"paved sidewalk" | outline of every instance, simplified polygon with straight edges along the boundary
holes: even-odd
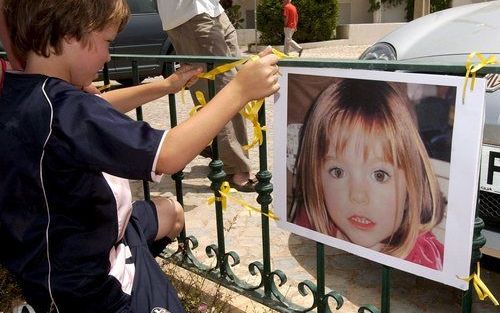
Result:
[[[327,292],[334,289],[345,297],[345,304],[339,312],[357,312],[358,307],[364,304],[373,304],[380,308],[381,266],[345,252],[325,246]],[[306,305],[312,303],[311,297],[302,297],[297,290],[298,282],[308,279],[316,283],[316,248],[314,242],[277,228],[275,222],[270,221],[272,270],[280,269],[286,273],[289,280],[280,290],[294,303]],[[207,204],[207,200],[212,194],[209,188],[210,182],[207,178],[209,159],[198,157],[186,168],[183,189],[186,218],[186,227],[188,235],[194,235],[199,241],[199,247],[195,252],[200,259],[208,263],[212,260],[205,255],[205,247],[211,244],[216,244],[215,209]],[[392,312],[460,312],[461,292],[453,288],[398,271],[392,271],[391,308]],[[226,242],[226,251],[236,250],[242,261],[234,270],[240,278],[252,279],[248,269],[248,263],[262,260],[260,216],[232,204],[224,214]],[[144,119],[154,127],[169,128],[168,98],[164,97],[143,107]],[[367,46],[335,46],[333,47],[304,50],[303,57],[356,58]],[[267,108],[268,168],[272,171],[273,150],[272,133],[272,111],[273,99],[266,99]],[[175,193],[173,181],[165,176],[160,184],[151,184],[151,192],[153,196],[170,196]],[[500,297],[500,275],[484,270],[481,276],[496,296]],[[248,300],[238,296],[232,304],[242,312],[251,306],[251,312],[268,312],[270,310],[257,305],[248,305]],[[188,103],[181,105],[181,96],[177,95],[179,121],[186,119],[193,103],[187,91],[185,97]],[[474,312],[500,312],[489,302],[478,302],[475,295]],[[258,152],[255,147],[250,153],[254,172],[258,171]],[[142,184],[133,182],[134,197],[142,199]],[[257,205],[255,200],[256,194],[238,193],[248,202]]]

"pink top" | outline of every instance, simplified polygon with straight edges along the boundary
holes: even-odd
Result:
[[[309,229],[315,230],[310,222],[305,209],[302,208],[297,210],[294,220],[292,221],[293,223],[303,227],[305,227]]]
[[[429,231],[418,236],[414,246],[405,259],[405,260],[433,269],[441,271],[443,267],[444,245]],[[305,210],[301,209],[297,211],[296,216],[293,222],[298,225],[313,230],[315,230],[308,218]]]
[[[413,248],[405,259],[411,262],[415,263],[437,270],[443,270],[443,265],[444,247],[442,243],[438,241],[436,237],[430,231],[422,234],[418,236]]]

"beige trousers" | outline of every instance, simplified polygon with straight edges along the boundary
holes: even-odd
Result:
[[[292,39],[292,37],[295,31],[294,29],[285,27],[284,30],[285,39],[284,42],[284,53],[287,54],[290,52],[290,47],[294,49],[296,51],[300,51],[302,48],[299,44]]]
[[[173,29],[166,31],[178,55],[184,55],[233,56],[240,56],[237,38],[236,31],[225,13],[223,13],[217,17],[211,17],[207,14],[201,14],[194,17],[185,23]],[[224,164],[224,171],[228,174],[233,174],[243,172],[250,172],[250,161],[248,156],[248,152],[242,149],[242,145],[248,144],[247,133],[244,119],[239,113],[224,127],[217,137],[220,158]],[[225,73],[217,75],[215,82],[217,91],[223,88],[235,75],[236,71],[232,70]],[[207,80],[201,78],[195,85],[190,88],[191,94],[195,100],[194,92],[198,90],[202,91],[208,101],[208,87]],[[206,71],[206,65],[202,65]]]

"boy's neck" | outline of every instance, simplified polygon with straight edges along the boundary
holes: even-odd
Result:
[[[63,57],[53,54],[48,57],[41,56],[34,53],[30,52],[27,57],[26,64],[25,73],[34,74],[42,74],[47,76],[52,77],[58,78],[69,82],[69,72],[66,64]]]

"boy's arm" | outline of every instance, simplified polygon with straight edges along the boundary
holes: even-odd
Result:
[[[154,100],[171,93],[175,93],[182,89],[185,86],[190,86],[197,80],[196,75],[202,72],[201,68],[194,68],[191,66],[181,66],[176,72],[165,79],[146,84],[114,90],[101,94],[102,98],[108,101],[114,108],[123,113],[128,112],[150,101]]]
[[[277,56],[270,54],[271,48],[265,50],[260,59],[254,62],[249,62],[237,73],[236,77],[219,92],[205,107],[192,117],[170,130],[167,134],[162,145],[155,172],[171,174],[178,172],[198,154],[242,108],[247,102],[256,99],[261,99],[274,93],[280,88],[277,82],[278,78]]]

